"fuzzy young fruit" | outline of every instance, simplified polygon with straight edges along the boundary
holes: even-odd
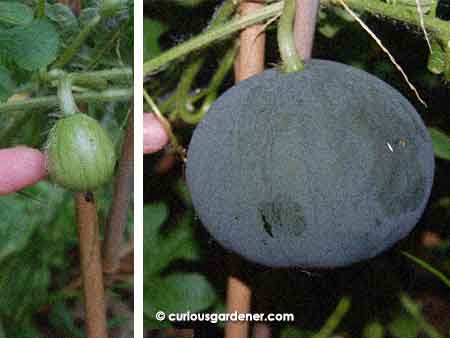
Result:
[[[306,62],[304,71],[286,74],[273,69],[243,81],[227,91],[216,101],[194,132],[189,148],[187,167],[187,181],[197,213],[211,234],[223,245],[252,261],[274,267],[328,268],[347,265],[373,257],[391,246],[410,232],[421,216],[430,194],[434,171],[434,157],[431,139],[420,117],[414,108],[401,94],[384,82],[361,70],[334,62],[319,60]]]
[[[70,190],[77,191],[89,191],[94,190],[108,181],[111,177],[113,173],[115,164],[115,155],[113,143],[106,132],[96,120],[82,113],[78,113],[59,120],[51,131],[48,140],[47,152],[48,160],[48,171],[52,179],[61,186]]]

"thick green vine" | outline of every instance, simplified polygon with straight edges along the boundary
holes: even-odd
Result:
[[[188,54],[194,51],[202,49],[215,42],[225,38],[249,26],[272,18],[281,14],[285,2],[281,1],[269,5],[251,14],[244,17],[234,19],[215,28],[207,31],[191,39],[168,50],[157,57],[147,61],[144,64],[144,76],[150,75],[171,62]],[[346,4],[350,7],[359,12],[365,12],[392,20],[399,21],[416,26],[420,26],[420,19],[417,12],[404,6],[388,4],[381,1],[371,0],[347,0]],[[446,51],[450,56],[450,31],[448,22],[432,16],[428,15],[424,17],[424,25],[430,35],[441,43],[441,45],[446,46]],[[331,6],[340,6],[335,0],[322,0],[322,5]]]
[[[296,0],[285,0],[282,13],[278,23],[277,34],[278,44],[282,61],[282,71],[287,73],[300,71],[304,69],[304,64],[300,58],[295,46],[293,34],[293,24],[295,16]]]

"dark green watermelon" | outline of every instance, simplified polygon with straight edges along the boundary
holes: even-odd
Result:
[[[400,93],[384,82],[365,72],[349,66],[324,60],[311,60],[302,72],[285,74],[275,70],[269,70],[242,82],[226,91],[215,103],[195,130],[189,147],[187,169],[187,181],[197,213],[209,231],[223,246],[240,254],[251,261],[275,267],[328,268],[342,266],[370,258],[387,249],[410,232],[423,212],[430,194],[434,172],[434,155],[431,141],[423,122],[414,108]]]

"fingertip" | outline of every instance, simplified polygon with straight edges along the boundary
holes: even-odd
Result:
[[[21,146],[12,148],[0,149],[0,195],[3,195],[17,191],[34,184],[41,180],[47,175],[46,164],[46,159],[43,153],[38,150],[32,148]]]
[[[148,154],[156,152],[160,150],[169,142],[169,138],[165,129],[163,125],[153,113],[143,113],[143,126],[144,136],[143,134],[144,143],[143,147],[144,149],[144,153]]]

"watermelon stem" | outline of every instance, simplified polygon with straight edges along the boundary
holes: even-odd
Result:
[[[58,95],[60,108],[62,113],[66,116],[78,113],[79,111],[77,107],[73,96],[72,89],[72,81],[70,77],[66,76],[60,79],[58,83]]]

